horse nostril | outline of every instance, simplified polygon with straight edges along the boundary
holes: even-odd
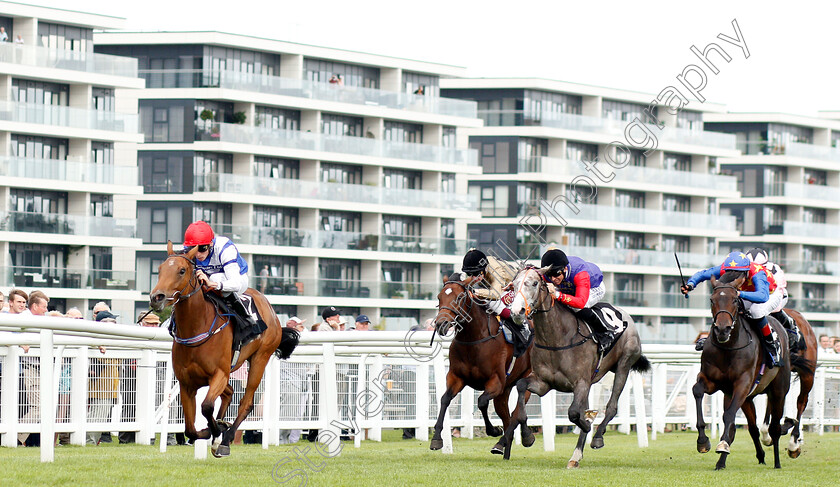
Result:
[[[164,293],[160,292],[159,292],[152,294],[150,297],[151,302],[156,304],[161,302],[165,298]]]

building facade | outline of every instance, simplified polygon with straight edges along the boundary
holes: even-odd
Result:
[[[145,83],[138,76],[136,60],[93,53],[93,29],[120,29],[124,20],[100,15],[0,2],[0,24],[6,37],[0,44],[0,254],[2,258],[0,279],[5,291],[14,286],[28,292],[39,288],[51,298],[50,307],[62,311],[74,306],[86,311],[99,301],[106,301],[127,322],[131,322],[135,302],[140,299],[134,271],[135,253],[141,242],[136,235],[136,198],[142,191],[137,178],[137,144],[142,141],[138,124],[136,97],[125,97],[124,93],[141,89]]]
[[[139,291],[147,293],[155,278],[168,239],[180,245],[186,225],[199,218],[210,223],[218,233],[231,237],[248,262],[252,286],[265,292],[278,314],[318,320],[321,307],[337,306],[347,318],[362,313],[387,329],[399,329],[434,316],[441,276],[457,267],[467,249],[466,220],[479,218],[475,199],[467,195],[467,176],[480,173],[475,154],[458,135],[462,127],[477,127],[476,103],[439,97],[439,78],[463,74],[461,68],[215,32],[197,33],[97,33],[96,52],[136,58],[147,85],[138,100],[144,142],[137,155],[143,194],[137,204],[138,232],[144,243],[136,258]],[[147,307],[145,299],[137,301],[138,309]]]

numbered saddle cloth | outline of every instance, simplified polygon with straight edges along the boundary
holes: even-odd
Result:
[[[606,326],[611,328],[616,339],[625,331],[629,323],[621,318],[622,314],[619,310],[609,303],[603,302],[599,302],[592,306],[592,309],[602,322]]]

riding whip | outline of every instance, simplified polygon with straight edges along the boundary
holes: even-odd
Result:
[[[682,272],[679,260],[676,252],[674,253],[677,266],[679,271],[683,286],[685,287],[686,286],[686,282]],[[687,299],[689,298],[688,294],[684,294],[685,298]]]

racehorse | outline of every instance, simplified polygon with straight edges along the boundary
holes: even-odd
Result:
[[[599,359],[598,347],[585,327],[566,306],[556,304],[543,278],[549,266],[541,269],[529,268],[520,272],[513,282],[516,295],[511,307],[512,314],[531,315],[535,329],[535,346],[531,354],[533,371],[531,375],[520,380],[516,385],[522,399],[525,390],[543,396],[552,390],[574,393],[574,399],[568,411],[569,420],[581,429],[576,448],[566,468],[577,468],[583,455],[583,448],[594,417],[594,411],[588,411],[588,396],[592,384],[599,381],[609,370],[615,373],[612,391],[606,407],[605,416],[592,439],[591,446],[595,450],[604,446],[603,436],[608,424],[617,412],[617,403],[631,370],[642,372],[650,370],[650,363],[642,354],[640,340],[633,321],[629,314],[619,309],[621,319],[629,324],[608,354]],[[525,429],[527,421],[524,404],[520,399],[514,419],[506,431],[506,444],[504,458],[509,458],[513,431],[518,423]]]
[[[792,370],[799,375],[800,389],[797,401],[797,415],[795,419],[785,418],[782,427],[782,436],[792,429],[791,436],[787,447],[788,455],[792,458],[797,458],[801,453],[801,447],[804,442],[800,430],[800,421],[808,402],[809,394],[813,386],[816,365],[818,344],[816,336],[809,322],[797,311],[790,309],[785,309],[786,313],[795,320],[806,346],[805,350],[791,353],[792,357],[800,357],[792,362]],[[767,408],[764,420],[760,428],[762,443],[769,447],[772,443],[768,433],[770,414]]]
[[[172,362],[175,375],[178,380],[185,421],[185,434],[190,440],[214,438],[211,449],[214,456],[222,457],[230,455],[230,444],[239,426],[253,408],[255,391],[262,379],[265,368],[272,354],[284,359],[288,358],[298,344],[299,334],[294,329],[282,327],[270,304],[262,294],[253,289],[248,289],[247,294],[252,297],[261,316],[267,325],[267,329],[255,339],[243,346],[236,363],[232,364],[233,325],[229,317],[219,312],[214,304],[207,299],[196,275],[196,267],[193,260],[199,248],[195,247],[185,253],[175,253],[170,240],[167,246],[168,257],[159,267],[159,281],[150,294],[150,306],[157,312],[172,304],[173,308],[171,320],[176,325],[173,335]],[[245,361],[250,362],[247,386],[232,426],[222,421],[232,399],[233,390],[229,382],[230,372],[242,366]],[[209,387],[201,409],[209,427],[197,432],[195,427],[196,391],[205,386]],[[217,417],[213,417],[215,401],[221,395],[222,401]]]
[[[782,345],[781,359],[784,365],[766,369],[762,339],[752,329],[746,319],[744,307],[739,295],[739,290],[746,279],[745,272],[726,272],[719,281],[712,276],[711,312],[713,317],[712,330],[701,354],[701,369],[693,388],[696,404],[698,437],[697,448],[700,453],[707,453],[712,445],[706,435],[702,409],[704,394],[712,394],[718,391],[724,391],[723,433],[715,451],[720,454],[715,470],[724,469],[736,431],[734,421],[738,409],[742,410],[748,422],[748,428],[756,449],[756,457],[760,464],[764,464],[765,453],[759,439],[759,431],[756,425],[756,410],[752,399],[759,394],[767,394],[767,408],[770,413],[769,433],[774,450],[774,468],[780,468],[779,452],[780,422],[783,413],[785,397],[789,389],[791,365],[786,359],[790,356],[786,332],[775,319],[767,319],[778,335]]]
[[[449,349],[449,371],[446,378],[447,388],[441,398],[440,409],[430,446],[430,450],[440,450],[443,445],[441,434],[445,413],[451,401],[465,386],[484,391],[478,398],[478,406],[483,416],[488,436],[501,436],[510,423],[508,400],[511,391],[517,381],[531,372],[530,355],[531,347],[521,356],[515,359],[512,371],[507,375],[513,356],[513,346],[505,341],[501,323],[484,311],[470,287],[472,278],[461,281],[457,273],[448,279],[444,278],[443,287],[438,296],[439,310],[435,320],[436,332],[444,337],[454,328],[455,334]],[[488,405],[492,398],[495,409],[503,424],[501,429],[491,424],[488,415]],[[522,443],[527,447],[534,443],[535,437],[526,425],[522,430]],[[502,437],[490,451],[500,455],[505,447]],[[526,403],[530,394],[523,399]]]

